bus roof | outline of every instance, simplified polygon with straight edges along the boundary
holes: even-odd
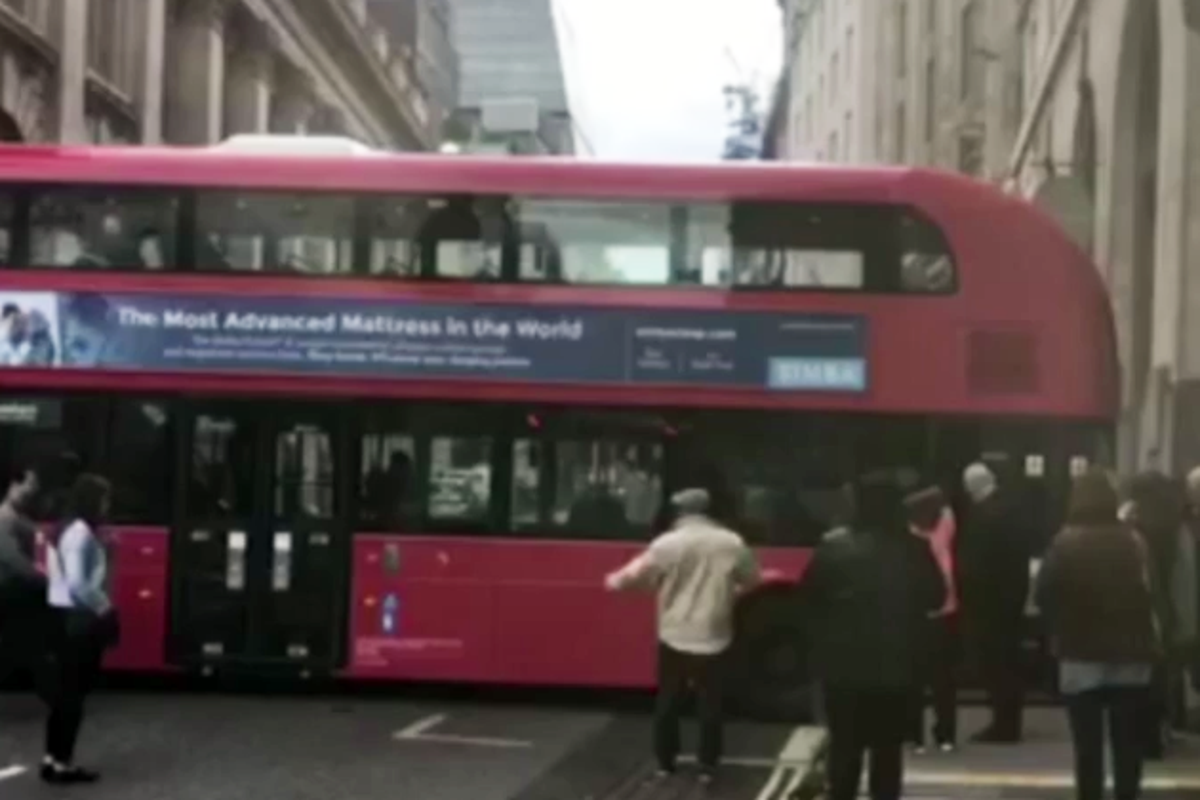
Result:
[[[895,295],[806,292],[700,292],[628,287],[437,285],[410,282],[321,279],[322,295],[409,298],[470,297],[472,302],[630,306],[852,313],[867,315],[886,351],[877,368],[880,379],[874,401],[899,409],[902,387],[913,381],[940,380],[962,388],[954,407],[965,409],[979,404],[1029,413],[1054,408],[1101,416],[1112,415],[1117,403],[1115,340],[1110,306],[1103,281],[1091,260],[1041,211],[984,183],[953,174],[908,167],[751,163],[653,165],[546,158],[487,158],[457,155],[384,153],[371,157],[238,153],[206,148],[95,148],[0,146],[0,183],[120,186],[444,196],[490,194],[531,198],[634,202],[715,203],[734,200],[907,206],[918,210],[940,228],[954,256],[959,288],[951,295]],[[310,293],[305,277],[270,276],[233,278],[177,275],[172,291],[195,285],[245,293]],[[168,277],[17,272],[7,276],[25,289],[139,286]],[[919,367],[917,360],[929,357],[945,365],[937,369]]]
[[[881,192],[896,190],[912,179],[937,182],[946,191],[993,194],[990,188],[953,175],[921,169],[890,166],[857,166],[768,162],[721,162],[710,164],[646,164],[580,160],[555,157],[503,157],[370,151],[380,157],[362,160],[318,149],[263,145],[281,137],[237,137],[215,147],[70,147],[0,146],[0,180],[11,182],[58,182],[311,189],[372,192],[415,192],[478,193],[481,187],[551,196],[628,197],[683,199],[698,201],[739,198],[792,199],[812,194],[824,198],[880,202]]]

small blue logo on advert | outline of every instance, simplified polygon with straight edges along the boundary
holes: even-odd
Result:
[[[394,636],[397,634],[400,605],[398,597],[394,594],[388,594],[383,602],[382,609],[381,629],[385,636]]]
[[[866,390],[866,359],[850,358],[789,358],[770,358],[768,364],[768,388],[778,390],[838,391],[860,392]]]

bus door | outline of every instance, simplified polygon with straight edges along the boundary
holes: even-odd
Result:
[[[182,512],[174,533],[173,637],[176,660],[188,665],[292,665],[304,671],[333,669],[339,660],[344,599],[349,572],[347,532],[343,524],[345,444],[341,418],[331,407],[248,403],[217,403],[195,405],[182,428],[185,484],[181,489]]]

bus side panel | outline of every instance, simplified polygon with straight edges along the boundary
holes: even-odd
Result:
[[[630,543],[497,541],[361,534],[357,537],[347,678],[467,681],[507,684],[648,688],[655,684],[655,641],[653,599],[639,593],[612,595],[603,589],[603,576],[624,563],[640,549]],[[774,549],[760,553],[761,564],[784,580],[798,580],[809,559],[810,551]]]
[[[437,540],[396,537],[357,536],[355,543],[347,672],[348,677],[489,682],[494,674],[494,588],[468,548]]]
[[[112,532],[113,574],[113,599],[121,616],[122,636],[119,645],[108,654],[105,664],[111,670],[146,671],[167,671],[166,646],[170,600],[169,589],[169,535],[167,529],[147,528],[119,528]]]

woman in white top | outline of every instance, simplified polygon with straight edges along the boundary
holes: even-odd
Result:
[[[74,765],[74,750],[84,716],[84,702],[98,676],[104,652],[117,639],[117,619],[107,591],[108,558],[97,532],[109,510],[110,486],[105,479],[85,473],[76,480],[69,495],[68,508],[62,526],[47,546],[48,599],[60,622],[60,633],[55,651],[57,666],[46,730],[46,753],[41,771],[41,778],[48,783],[65,784],[95,782],[99,775]]]

